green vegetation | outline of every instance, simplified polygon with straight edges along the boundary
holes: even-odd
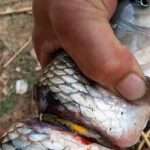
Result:
[[[3,100],[0,102],[0,117],[2,117],[6,114],[11,112],[12,110],[13,112],[13,108],[14,109],[16,105],[15,94],[13,91],[10,95],[9,93],[9,96],[8,96]]]

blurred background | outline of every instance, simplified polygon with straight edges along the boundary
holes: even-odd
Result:
[[[32,46],[32,25],[33,27],[32,20],[32,4],[31,0],[0,0],[0,128],[5,128],[9,127],[12,123],[23,119],[33,115],[36,111],[32,96],[32,88],[35,83],[37,77],[41,68],[38,63]]]

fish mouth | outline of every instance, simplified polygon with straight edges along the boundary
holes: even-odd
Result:
[[[110,143],[103,146],[115,145],[116,147],[125,148],[129,147],[137,143],[141,134],[147,123],[149,119],[149,104],[145,103],[139,104],[134,104],[127,101],[123,98],[116,96],[102,87],[85,78],[77,67],[69,56],[62,52],[62,54],[57,56],[55,60],[51,64],[47,66],[37,84],[34,89],[34,98],[37,104],[39,112],[45,114],[43,121],[49,121],[52,117],[48,117],[48,115],[52,114],[61,118],[54,119],[53,124],[57,120],[57,124],[64,122],[58,119],[65,119],[65,124],[67,120],[72,122],[76,126],[87,131],[95,134],[88,134],[89,132],[84,133],[79,130],[76,130],[76,133],[84,135],[81,135],[96,140],[99,144],[103,145],[103,143]],[[144,95],[144,101],[148,99],[149,101],[149,94]],[[98,142],[101,136],[106,142]],[[75,129],[71,127],[71,131]],[[70,127],[66,126],[70,129]]]

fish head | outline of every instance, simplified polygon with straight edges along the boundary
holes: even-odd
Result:
[[[129,0],[123,0],[125,1],[121,1],[118,7],[116,14],[117,19],[116,20],[120,21],[120,19],[124,21],[133,25],[135,25],[141,27],[145,27],[149,28],[150,26],[150,4],[145,7],[140,7],[135,3],[133,3]]]
[[[125,1],[120,1],[118,8],[114,17],[112,20],[112,22],[114,29],[116,35],[121,42],[123,44],[128,47],[131,51],[131,52],[135,53],[135,52],[148,47],[150,46],[150,6],[148,7],[143,8],[139,7],[133,3],[132,3],[128,0],[123,0]]]

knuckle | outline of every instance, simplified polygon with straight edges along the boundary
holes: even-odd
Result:
[[[110,60],[105,62],[104,62],[95,66],[88,66],[83,72],[86,76],[92,80],[105,86],[110,86],[115,84],[120,77],[121,79],[121,77],[126,71],[127,70],[123,67],[122,66],[123,64],[118,60]]]
[[[120,61],[118,60],[108,60],[107,62],[103,63],[103,68],[104,72],[103,70],[104,74],[113,74],[119,71],[120,70],[122,65]]]

